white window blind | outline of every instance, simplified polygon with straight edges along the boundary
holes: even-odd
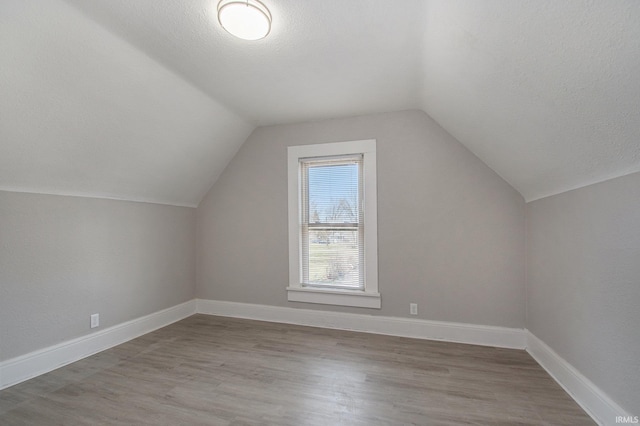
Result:
[[[292,146],[287,147],[288,193],[289,281],[287,288],[287,300],[294,302],[315,303],[381,309],[381,297],[378,286],[377,249],[376,140],[364,140]]]
[[[356,289],[364,290],[364,244],[363,155],[346,155],[342,156],[307,158],[300,159],[301,235],[302,286],[309,287]]]

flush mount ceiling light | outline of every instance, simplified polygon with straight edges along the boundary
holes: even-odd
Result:
[[[231,34],[239,38],[247,40],[256,40],[264,38],[270,32],[272,19],[271,15],[268,9],[264,4],[257,0],[221,0],[217,5],[218,19],[222,27]]]

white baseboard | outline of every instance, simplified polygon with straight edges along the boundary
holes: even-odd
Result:
[[[524,349],[526,345],[526,337],[524,329],[510,328],[404,318],[379,316],[292,308],[211,300],[197,299],[197,313],[292,324],[406,337],[433,340],[517,349]]]
[[[631,416],[600,389],[554,351],[550,347],[527,330],[527,351],[554,379],[599,425],[616,425],[616,416]]]
[[[318,327],[424,339],[516,349],[525,349],[599,425],[614,425],[618,416],[627,417],[631,416],[589,380],[528,330],[500,327],[393,317],[389,317],[262,305],[199,299],[195,299],[167,309],[81,337],[11,359],[0,363],[0,390],[35,377],[168,325],[197,313]]]
[[[4,361],[0,363],[0,389],[6,388],[76,361],[125,342],[195,314],[196,308],[195,299],[175,306],[84,336]]]

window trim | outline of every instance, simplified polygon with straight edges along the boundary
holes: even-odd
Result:
[[[288,147],[288,191],[289,285],[286,290],[289,301],[372,308],[380,309],[381,299],[378,286],[377,249],[377,197],[376,174],[376,139],[294,146]],[[302,211],[300,192],[301,179],[299,162],[301,158],[363,154],[363,174],[364,232],[364,286],[364,290],[306,287],[302,285],[302,270],[301,266],[302,246],[300,227]]]

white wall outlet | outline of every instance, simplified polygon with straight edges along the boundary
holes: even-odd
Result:
[[[418,305],[415,303],[410,303],[410,314],[413,315],[417,315],[418,313]]]
[[[97,312],[96,314],[92,314],[90,317],[90,322],[91,328],[95,328],[99,326],[99,315]]]

